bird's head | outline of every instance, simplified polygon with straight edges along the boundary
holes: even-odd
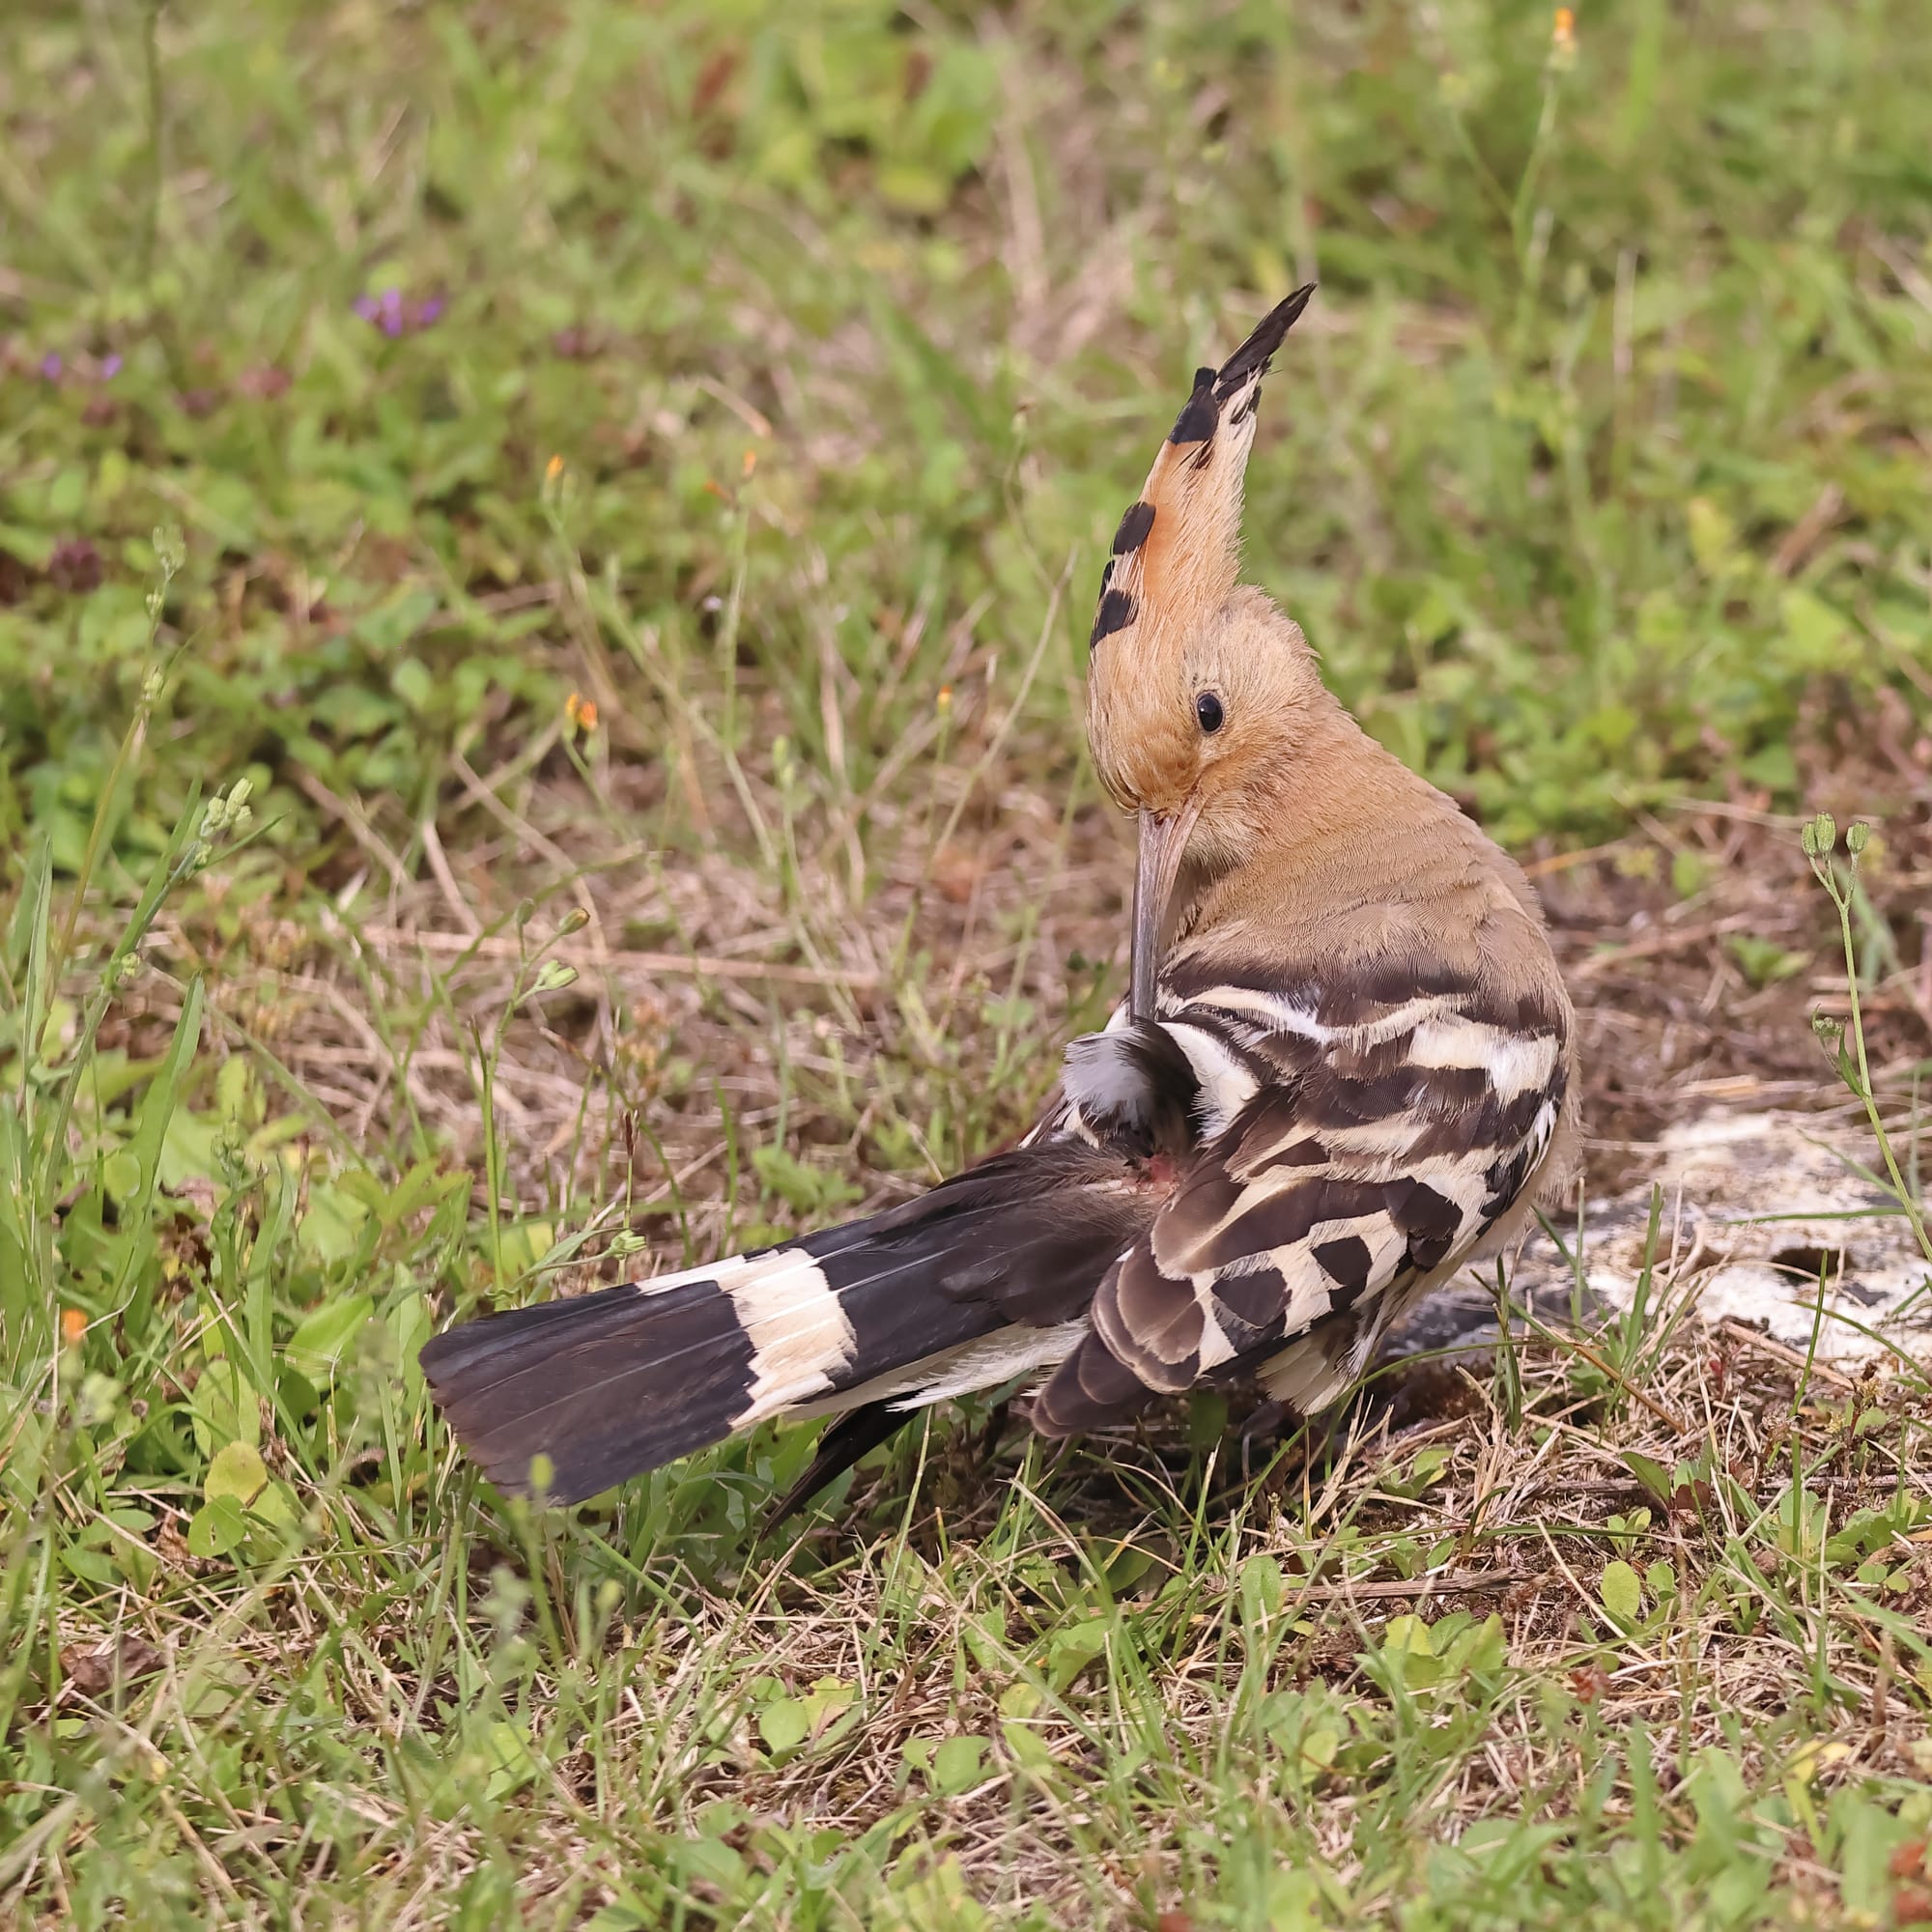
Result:
[[[1314,291],[1304,286],[1272,311],[1221,369],[1202,369],[1139,498],[1122,519],[1107,564],[1093,636],[1088,726],[1096,768],[1111,796],[1138,817],[1139,850],[1134,910],[1132,1008],[1136,1017],[1151,1018],[1160,946],[1183,873],[1210,874],[1242,863],[1268,828],[1269,798],[1324,704],[1325,693],[1302,633],[1261,591],[1236,585],[1243,472],[1253,440],[1261,382],[1272,355]]]

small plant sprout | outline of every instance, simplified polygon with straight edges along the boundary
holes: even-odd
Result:
[[[254,815],[248,802],[252,792],[252,781],[245,777],[236,781],[225,793],[216,793],[203,810],[197,839],[189,854],[191,869],[199,870],[209,865],[218,849],[245,837],[253,827]]]
[[[172,526],[156,526],[152,532],[151,542],[160,582],[149,592],[148,605],[151,614],[156,612],[168,587],[184,567],[186,559],[185,543],[179,527]]]
[[[1903,1173],[1875,1094],[1867,1052],[1854,919],[1858,868],[1872,838],[1869,824],[1860,821],[1848,828],[1844,837],[1845,862],[1837,861],[1838,831],[1831,813],[1819,812],[1804,829],[1800,840],[1812,871],[1830,898],[1838,916],[1849,1012],[1847,1023],[1821,1013],[1813,1015],[1812,1029],[1833,1058],[1840,1079],[1862,1107],[1885,1166],[1885,1187],[1911,1227],[1921,1253],[1932,1264],[1932,1241],[1922,1206]],[[1922,1288],[1903,1307],[1917,1301],[1925,1292]]]

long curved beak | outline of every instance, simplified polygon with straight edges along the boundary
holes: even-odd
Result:
[[[1155,993],[1165,939],[1169,930],[1175,891],[1191,833],[1200,809],[1199,799],[1190,799],[1176,812],[1161,815],[1143,809],[1138,816],[1138,857],[1132,914],[1130,1010],[1134,1020],[1150,1020],[1155,1017]]]

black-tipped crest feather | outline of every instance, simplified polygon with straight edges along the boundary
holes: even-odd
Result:
[[[1219,369],[1203,365],[1138,497],[1122,519],[1104,575],[1089,648],[1126,632],[1129,652],[1156,642],[1174,646],[1179,635],[1208,619],[1234,585],[1243,473],[1252,440],[1262,378],[1291,327],[1304,311],[1315,290],[1312,283],[1296,290],[1263,319]]]
[[[1312,282],[1297,289],[1268,313],[1212,379],[1216,402],[1224,401],[1250,378],[1264,374],[1290,328],[1305,310],[1317,288]]]

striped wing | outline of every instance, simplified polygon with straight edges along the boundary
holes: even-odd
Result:
[[[1200,1141],[1146,1236],[1127,1249],[1095,1294],[1090,1334],[1043,1391],[1036,1421],[1052,1434],[1090,1428],[1220,1371],[1253,1372],[1305,1407],[1320,1406],[1355,1373],[1376,1339],[1415,1294],[1469,1257],[1521,1197],[1552,1142],[1566,1096],[1565,1017],[1561,1009],[1447,977],[1373,984],[1326,980],[1286,986],[1221,975],[1204,984],[1198,980],[1164,990],[1159,1023],[1188,1062]]]

